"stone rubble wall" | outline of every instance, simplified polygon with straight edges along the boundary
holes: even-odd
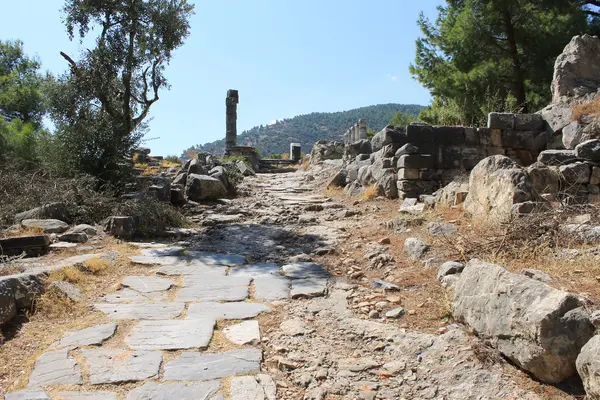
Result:
[[[457,126],[433,126],[421,123],[414,123],[404,127],[387,126],[370,141],[370,147],[363,138],[346,144],[345,165],[347,191],[354,194],[369,186],[376,185],[382,195],[391,198],[413,198],[425,194],[431,194],[454,179],[457,175],[465,175],[475,167],[484,158],[494,155],[506,155],[522,166],[528,166],[535,162],[540,152],[548,147],[549,138],[542,116],[535,114],[512,114],[490,113],[487,128],[476,128]],[[362,153],[370,149],[371,153]]]

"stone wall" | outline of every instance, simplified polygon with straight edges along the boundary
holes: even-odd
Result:
[[[484,128],[474,128],[458,126],[433,126],[421,123],[414,123],[404,127],[386,127],[370,141],[371,146],[366,145],[366,140],[360,139],[347,143],[345,161],[347,191],[356,192],[367,186],[378,185],[381,194],[391,198],[417,197],[423,194],[430,194],[460,175],[467,174],[481,160],[492,155],[506,155],[522,166],[527,166],[535,162],[539,153],[547,148],[548,138],[542,116],[535,114],[508,114],[490,113],[488,126]],[[370,149],[370,154],[360,153],[366,149]]]

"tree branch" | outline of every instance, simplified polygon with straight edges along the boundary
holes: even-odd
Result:
[[[71,68],[75,71],[79,70],[78,69],[77,65],[73,59],[65,53],[61,51],[60,54],[60,55],[68,61],[71,66]]]

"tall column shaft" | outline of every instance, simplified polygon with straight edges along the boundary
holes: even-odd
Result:
[[[237,146],[237,105],[239,102],[239,96],[237,90],[230,90],[227,92],[226,105],[226,151],[233,147]]]

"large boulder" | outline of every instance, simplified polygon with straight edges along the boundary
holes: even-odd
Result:
[[[469,191],[464,204],[464,209],[475,218],[491,222],[503,222],[512,219],[514,206],[519,203],[530,202],[536,199],[532,184],[527,173],[508,157],[498,155],[486,158],[477,164],[471,172],[469,182]]]
[[[582,306],[582,302],[574,295],[551,287],[543,283],[525,276],[511,273],[498,265],[490,264],[476,259],[470,261],[464,269],[454,287],[454,294],[452,307],[454,318],[472,328],[478,336],[487,341],[515,364],[547,383],[558,383],[576,374],[575,362],[582,346],[594,335],[594,328],[589,319],[589,315]]]
[[[395,127],[388,125],[374,136],[371,140],[372,147],[372,151],[374,152],[378,151],[385,146],[390,144],[394,144],[396,149],[398,149],[407,143],[407,139],[405,129],[404,127]]]
[[[345,147],[344,160],[351,160],[362,154],[372,154],[372,146],[370,140],[363,139],[351,144],[347,144]]]
[[[534,191],[539,195],[546,194],[555,194],[559,192],[560,188],[561,176],[558,167],[554,166],[549,166],[539,162],[537,162],[527,167],[526,170],[532,183]]]
[[[467,182],[453,181],[435,193],[435,205],[443,207],[452,207],[464,203],[469,191],[469,183]]]
[[[310,160],[311,164],[316,164],[321,162],[325,160],[331,160],[342,159],[344,154],[344,144],[340,142],[323,140],[318,140],[314,145],[311,152],[310,156]]]
[[[570,99],[583,96],[590,93],[596,93],[600,85],[600,38],[586,34],[581,36],[575,36],[567,45],[561,54],[557,58],[555,62],[552,86],[553,103],[558,103],[566,101]]]
[[[227,197],[228,193],[226,188],[220,180],[214,177],[206,175],[189,174],[186,186],[186,197],[190,200],[194,201],[211,200],[215,200]]]
[[[578,373],[582,380],[587,396],[587,398],[596,400],[600,398],[600,336],[595,336],[585,344],[576,360],[576,366]]]
[[[110,234],[115,237],[120,238],[129,239],[133,237],[136,233],[137,225],[135,218],[130,216],[112,216],[107,218],[103,222],[103,226],[106,232]]]
[[[45,233],[62,233],[68,230],[69,226],[68,224],[60,220],[54,219],[26,219],[21,222],[22,227],[29,229],[37,230],[41,230]]]
[[[68,209],[65,203],[59,202],[55,202],[53,203],[49,203],[41,206],[15,215],[14,219],[16,224],[26,219],[56,219],[64,221],[69,221],[70,217]]]
[[[597,118],[591,115],[577,115],[573,109],[573,105],[589,103],[594,100],[600,87],[600,40],[597,36],[584,35],[573,37],[570,42],[556,60],[554,68],[554,75],[551,88],[553,97],[551,104],[540,112],[552,132],[562,132],[563,144],[567,149],[573,149],[581,142],[592,139],[600,138],[600,124]]]

